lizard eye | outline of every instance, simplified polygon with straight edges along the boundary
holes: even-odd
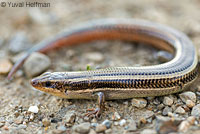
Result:
[[[45,86],[48,87],[52,86],[51,85],[51,83],[52,82],[49,81],[45,82]]]

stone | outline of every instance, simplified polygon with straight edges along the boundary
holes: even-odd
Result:
[[[28,77],[33,77],[42,73],[48,69],[51,63],[49,57],[46,56],[46,55],[36,52],[32,54],[31,54],[25,62],[24,64],[24,68],[25,72]]]
[[[166,106],[171,106],[173,103],[173,99],[169,98],[171,97],[165,96],[163,100],[163,104],[168,105]]]
[[[92,53],[88,53],[84,56],[89,60],[90,60],[94,62],[102,62],[104,58],[104,57],[101,53],[97,52],[90,52]]]
[[[39,108],[36,106],[30,106],[28,110],[30,112],[34,113],[38,113],[39,112]]]
[[[141,98],[133,98],[132,101],[132,106],[139,108],[143,108],[146,107],[147,103],[147,101],[145,99]]]
[[[113,116],[112,115],[112,120],[116,121],[121,119],[121,117],[118,112],[115,112]]]
[[[196,117],[200,117],[200,104],[198,104],[192,108],[192,110],[191,115]]]
[[[125,119],[121,119],[123,120],[120,120],[119,124],[120,126],[124,126],[126,124],[126,120]]]
[[[187,100],[190,100],[194,102],[195,104],[196,100],[196,94],[190,91],[189,91],[179,94],[180,97],[183,102],[186,103]]]
[[[181,114],[185,114],[185,110],[180,106],[175,110],[175,113]]]
[[[195,105],[195,103],[191,100],[186,100],[186,106],[190,108],[193,108]]]
[[[0,122],[0,128],[4,126],[4,125],[5,124]]]
[[[172,108],[167,106],[163,109],[162,115],[164,115],[164,116],[168,115],[169,112],[172,112]]]
[[[107,129],[111,127],[112,123],[110,120],[107,119],[105,120],[101,123],[107,127]]]
[[[73,111],[71,112],[67,112],[65,116],[64,117],[64,121],[67,123],[73,124],[75,122],[76,116],[75,112]]]
[[[34,119],[34,113],[32,113],[29,118],[29,121],[33,121]]]
[[[100,125],[97,125],[95,131],[98,133],[103,132],[107,129],[106,125],[102,124],[98,124]]]
[[[11,62],[7,59],[0,59],[0,74],[5,74],[9,73],[9,72],[13,66]]]
[[[43,126],[47,127],[51,125],[51,123],[49,119],[48,118],[44,118],[42,121]]]
[[[84,122],[86,123],[82,123],[78,125],[74,126],[73,127],[72,129],[74,130],[72,131],[83,134],[89,133],[90,129],[90,123],[88,122]]]

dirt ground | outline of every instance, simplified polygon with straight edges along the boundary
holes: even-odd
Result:
[[[1,0],[0,13],[0,43],[0,59],[7,59],[12,60],[19,52],[11,52],[10,44],[16,34],[22,32],[25,34],[30,45],[24,46],[25,50],[30,47],[48,37],[53,36],[64,29],[67,29],[86,21],[104,18],[135,18],[144,19],[164,24],[170,26],[183,32],[189,36],[197,48],[200,46],[200,0],[178,0],[174,1],[160,0],[128,0],[124,1],[120,0],[66,0],[54,1],[48,0],[39,2],[49,2],[51,7],[44,7],[40,8],[32,7],[7,7],[2,7],[2,2],[11,2],[11,0]],[[145,130],[156,130],[155,125],[155,118],[158,114],[162,115],[163,109],[157,109],[157,105],[153,105],[156,100],[162,103],[163,97],[149,98],[145,98],[148,102],[146,108],[137,108],[132,105],[132,99],[111,101],[106,102],[107,109],[100,119],[89,119],[83,116],[87,109],[95,106],[96,101],[88,100],[68,100],[56,97],[33,89],[28,81],[32,80],[24,74],[24,69],[17,71],[17,76],[11,81],[6,81],[6,75],[0,75],[0,133],[34,133],[38,134],[45,133],[79,133],[75,129],[80,124],[89,122],[89,132],[94,134],[98,132],[105,133],[145,133]],[[154,55],[159,51],[151,47],[139,43],[135,43],[118,41],[98,41],[94,42],[68,47],[61,50],[55,51],[48,54],[51,60],[51,66],[47,71],[67,71],[86,70],[87,64],[94,68],[103,68],[111,66],[133,66],[158,64],[159,62]],[[107,119],[111,122],[111,126],[103,131],[97,131],[96,127]],[[199,122],[199,118],[196,118],[196,123],[192,127],[188,129],[188,133],[198,133],[200,128]],[[136,122],[137,129],[133,131],[127,131],[131,122]],[[32,106],[37,106],[40,110],[34,114],[27,111]],[[102,59],[97,61],[87,56],[92,55],[98,53]],[[180,115],[176,118],[186,118],[191,115],[191,109],[184,114]],[[194,91],[197,96],[196,106],[199,102],[199,95]],[[200,84],[198,82],[193,88],[200,88]],[[75,120],[69,123],[68,115],[72,121],[74,116]],[[179,99],[178,94],[174,97]],[[24,1],[18,0],[17,3]],[[198,54],[200,49],[197,49]]]

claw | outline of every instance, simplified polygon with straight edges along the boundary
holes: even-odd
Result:
[[[84,115],[88,117],[89,117],[93,116],[91,117],[95,117],[99,118],[104,108],[105,96],[103,92],[99,92],[95,95],[97,95],[98,105],[98,107],[97,108],[87,109],[87,112],[89,112]]]
[[[90,117],[95,117],[99,118],[101,114],[101,109],[99,108],[95,108],[97,109],[91,108],[93,109],[87,109],[88,113],[85,114],[85,116]]]

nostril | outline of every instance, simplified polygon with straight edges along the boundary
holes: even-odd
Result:
[[[32,78],[31,83],[34,87],[35,86],[38,84],[37,80],[33,79]]]

